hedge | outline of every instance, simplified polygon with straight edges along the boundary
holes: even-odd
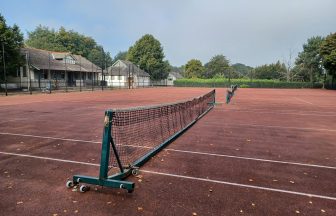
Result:
[[[322,88],[322,83],[316,83],[312,84],[309,82],[290,82],[275,80],[252,80],[252,81],[248,79],[231,79],[230,83],[228,79],[224,79],[222,78],[220,79],[183,79],[175,80],[174,82],[174,86],[181,87],[227,87],[231,85],[232,84],[236,84],[241,88]]]

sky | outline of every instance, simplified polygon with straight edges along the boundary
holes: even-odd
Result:
[[[67,30],[71,29],[94,39],[114,56],[120,51],[125,51],[145,34],[151,34],[161,42],[167,60],[174,66],[184,65],[191,59],[200,59],[204,65],[215,55],[222,54],[230,60],[231,64],[242,63],[254,67],[260,65],[273,63],[278,60],[289,62],[291,53],[293,61],[307,39],[316,36],[325,36],[336,31],[336,0],[164,0],[57,0],[1,0],[0,11],[9,25],[17,24],[26,37],[28,32],[34,30],[39,24],[57,29],[64,26]]]

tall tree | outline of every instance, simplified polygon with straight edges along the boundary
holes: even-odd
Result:
[[[184,76],[187,78],[203,78],[204,76],[205,69],[202,64],[200,60],[194,59],[190,59],[185,66],[185,71]]]
[[[126,60],[127,56],[127,51],[119,51],[114,58],[113,57],[112,63],[114,63],[118,60]]]
[[[39,25],[34,31],[28,32],[28,38],[25,44],[31,47],[53,51],[71,52],[71,53],[80,55],[86,58],[91,61],[95,64],[101,66],[110,66],[112,63],[112,58],[109,52],[103,51],[102,46],[98,45],[94,39],[90,37],[80,34],[72,30],[67,30],[62,26],[57,32],[53,29]],[[104,61],[103,64],[100,62]]]
[[[249,76],[251,72],[252,69],[253,71],[253,68],[244,64],[240,63],[236,63],[231,66],[235,72],[239,74],[239,77],[249,77]]]
[[[1,61],[0,72],[1,70],[0,76],[1,80],[4,80],[3,62],[5,59],[6,67],[6,74],[9,75],[13,75],[16,73],[16,69],[22,64],[24,63],[24,61],[20,53],[20,49],[23,45],[23,35],[20,31],[19,27],[18,26],[14,24],[13,27],[7,25],[6,22],[5,18],[0,14],[0,63]],[[3,55],[2,44],[4,48],[4,57]]]
[[[287,69],[285,65],[285,64],[279,62],[281,61],[278,61],[274,64],[268,64],[256,67],[254,70],[254,77],[258,79],[280,79],[282,78],[282,74],[286,73]]]
[[[319,54],[321,44],[323,40],[323,38],[319,36],[316,37],[308,38],[307,43],[306,42],[303,46],[303,51],[299,53],[299,54],[295,62],[295,64],[300,66],[299,68],[304,72],[302,73],[307,73],[309,74],[309,78],[311,83],[319,79],[322,74],[321,63],[321,59],[320,52]]]
[[[169,71],[170,67],[168,62],[164,60],[164,56],[163,49],[160,42],[151,35],[150,34],[146,34],[139,39],[134,45],[129,48],[127,55],[127,59],[135,64],[140,66],[140,68],[146,71],[150,74],[152,80],[159,80],[167,78]]]
[[[206,69],[205,78],[212,78],[216,75],[221,75],[227,77],[231,77],[229,61],[224,55],[215,55],[215,56],[210,59],[210,60],[205,66]]]
[[[336,33],[331,33],[333,34],[328,35],[324,41],[322,43],[320,48],[320,52],[322,59],[323,65],[324,67],[332,77],[332,85],[333,87],[335,82],[336,76]]]

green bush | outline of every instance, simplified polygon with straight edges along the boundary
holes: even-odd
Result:
[[[245,84],[243,84],[238,87],[242,88],[249,88],[249,85]]]
[[[252,80],[252,81],[248,79],[231,79],[230,83],[228,79],[220,78],[215,78],[213,79],[182,79],[176,80],[174,81],[174,85],[178,87],[213,87],[211,88],[220,87],[228,87],[232,84],[237,84],[239,87],[244,88],[322,88],[322,84],[320,83],[316,83],[312,84],[307,82],[290,82],[275,80]]]

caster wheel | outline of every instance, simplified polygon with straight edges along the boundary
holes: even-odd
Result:
[[[140,172],[139,169],[133,169],[132,171],[132,175],[135,176],[139,175]]]
[[[69,188],[70,188],[74,187],[74,183],[72,181],[68,180],[66,183],[66,187]]]
[[[90,187],[85,185],[81,185],[79,189],[80,192],[83,193],[90,190]]]

